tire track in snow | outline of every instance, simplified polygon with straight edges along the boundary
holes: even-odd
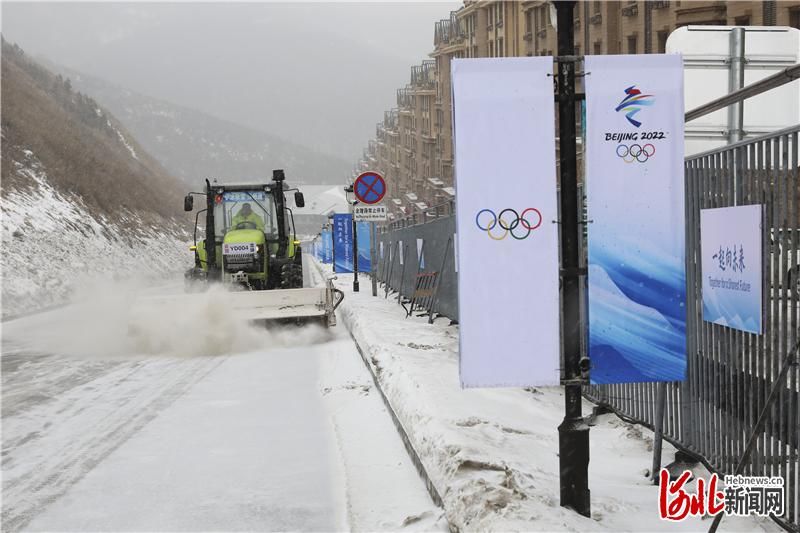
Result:
[[[63,397],[44,402],[4,419],[4,449],[2,530],[17,532],[94,468],[99,463],[226,359],[222,357],[183,359],[156,358],[128,363],[66,392]]]

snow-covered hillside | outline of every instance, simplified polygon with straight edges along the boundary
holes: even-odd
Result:
[[[78,285],[94,279],[121,279],[133,277],[161,278],[175,275],[191,265],[190,255],[187,249],[189,236],[176,230],[173,222],[167,227],[159,227],[153,222],[146,223],[139,215],[129,212],[120,214],[120,222],[113,222],[91,209],[78,197],[57,191],[48,180],[47,170],[31,150],[21,150],[22,157],[12,161],[15,173],[30,185],[4,194],[0,211],[2,218],[2,314],[4,318],[27,313],[64,302]]]

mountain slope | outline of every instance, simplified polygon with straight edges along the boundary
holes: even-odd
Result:
[[[28,58],[20,48],[2,41],[2,166],[3,190],[26,185],[26,180],[16,173],[12,160],[20,157],[20,149],[33,151],[43,166],[48,169],[51,183],[55,188],[80,197],[87,205],[116,220],[124,211],[173,218],[180,208],[181,187],[136,142],[114,117],[105,111],[92,99],[74,90],[69,80],[53,74]]]
[[[61,67],[56,67],[72,79],[75,87],[95,98],[121,121],[162,165],[189,186],[198,186],[204,178],[212,177],[225,181],[240,181],[268,177],[274,168],[284,168],[292,181],[313,184],[340,183],[351,167],[349,162],[284,140],[273,135],[214,117],[205,113],[139,94],[97,78]]]
[[[189,239],[183,217],[180,187],[136,142],[117,120],[90,98],[74,90],[69,81],[48,71],[26,57],[22,50],[2,41],[2,181],[0,185],[2,221],[2,317],[23,314],[64,301],[86,280],[97,281],[103,278],[119,279],[133,276],[160,277],[178,272],[191,265],[184,243]]]

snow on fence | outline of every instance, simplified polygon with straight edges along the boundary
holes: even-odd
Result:
[[[687,273],[687,381],[666,384],[663,437],[722,475],[733,473],[779,372],[781,362],[798,344],[800,318],[800,164],[798,160],[798,125],[778,132],[692,156],[685,161]],[[700,209],[762,203],[765,207],[763,264],[764,332],[759,336],[703,321],[700,251]],[[422,216],[423,223],[410,219],[386,228],[377,237],[385,252],[378,265],[378,279],[386,285],[385,296],[412,298],[417,273],[440,271],[441,284],[434,311],[457,321],[458,317],[456,267],[452,245],[456,222],[450,212],[445,216]],[[785,514],[774,518],[783,528],[796,529],[800,524],[800,458],[797,445],[800,438],[800,406],[797,401],[800,384],[800,355],[795,354],[795,360],[779,390],[777,401],[767,414],[766,422],[744,471],[746,475],[783,477],[785,485]],[[586,386],[583,393],[589,399],[650,428],[655,426],[658,393],[656,383]],[[424,254],[424,268],[420,268],[419,252]],[[422,239],[425,248],[419,247],[416,239]]]

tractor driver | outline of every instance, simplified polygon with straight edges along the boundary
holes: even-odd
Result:
[[[249,203],[244,203],[240,211],[233,217],[232,224],[232,228],[236,229],[238,224],[249,222],[255,224],[256,229],[263,231],[264,227],[263,219],[251,210],[251,207]]]

